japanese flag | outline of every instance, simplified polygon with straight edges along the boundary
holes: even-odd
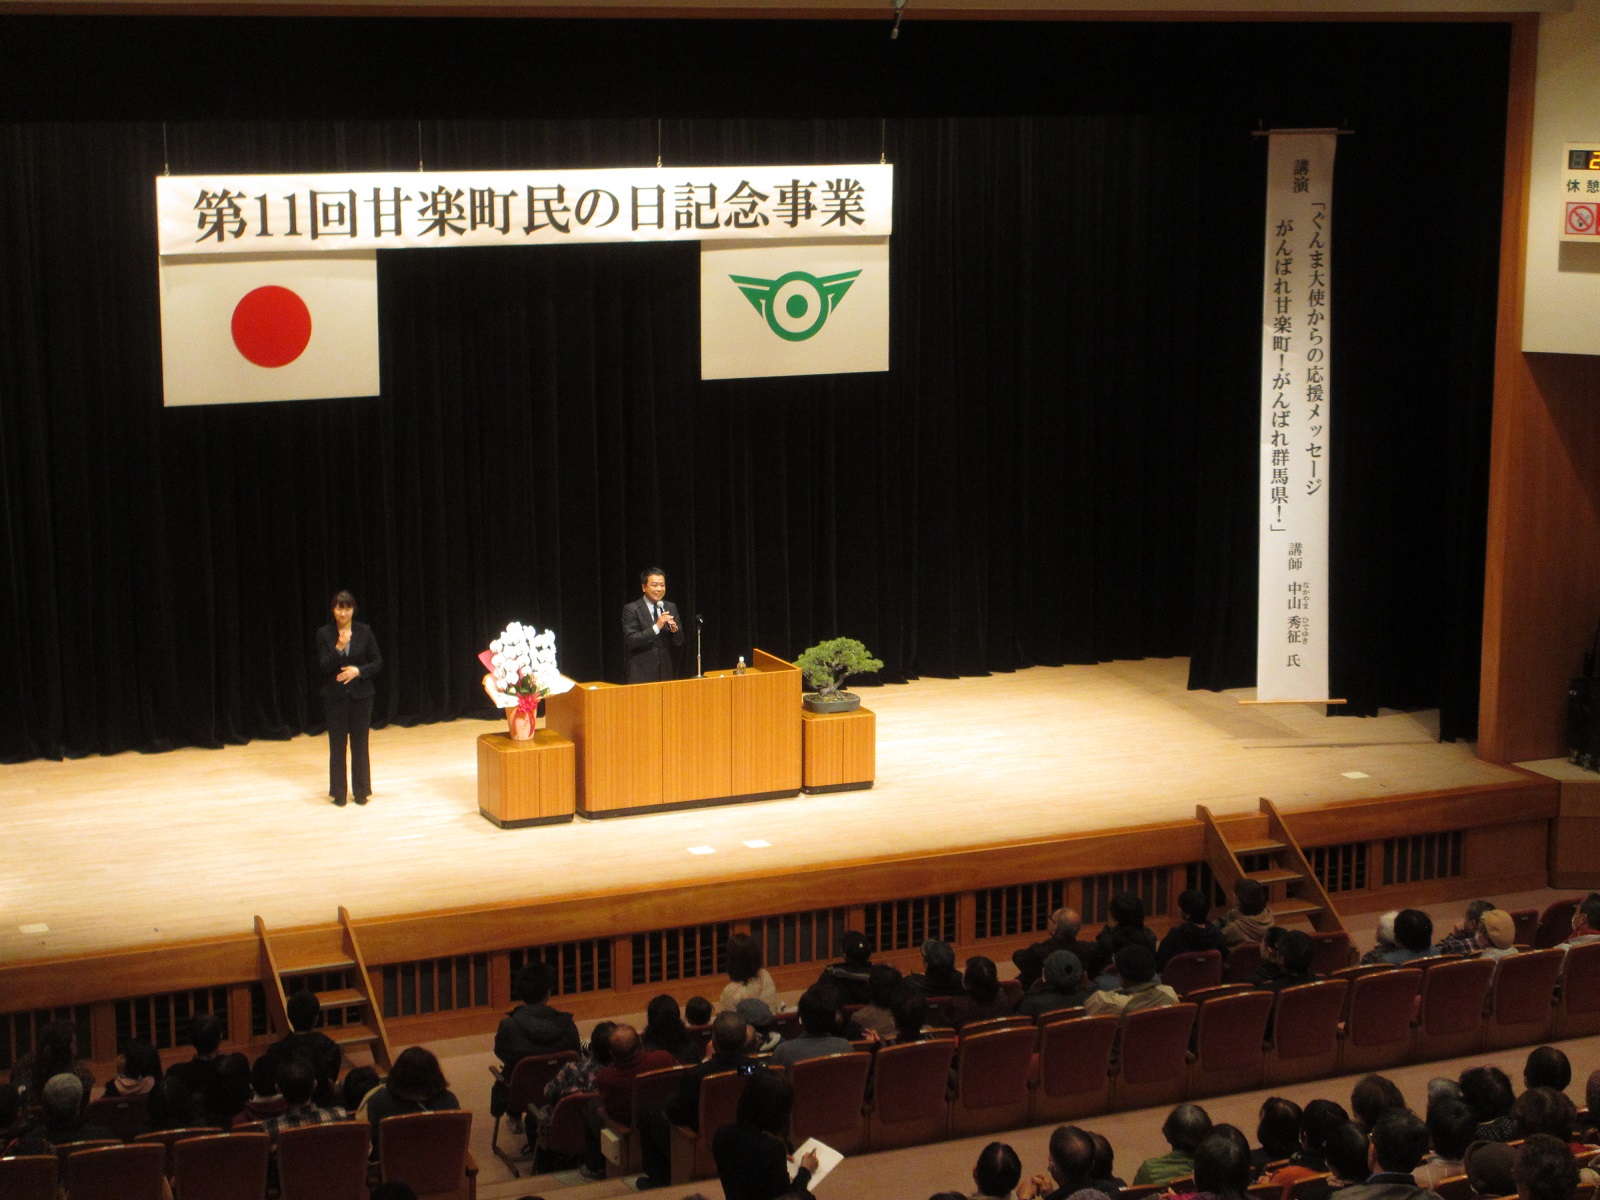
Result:
[[[164,257],[160,261],[164,405],[174,406],[367,396],[379,393],[379,351],[376,252],[354,253]]]

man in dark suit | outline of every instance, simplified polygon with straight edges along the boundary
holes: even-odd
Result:
[[[658,567],[647,567],[640,575],[642,596],[622,608],[622,625],[627,683],[665,681],[677,678],[673,650],[684,643],[676,606],[665,599],[666,581],[664,571]]]

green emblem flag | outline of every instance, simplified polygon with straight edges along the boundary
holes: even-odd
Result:
[[[888,369],[888,239],[853,238],[782,241],[702,242],[702,379],[881,371]]]

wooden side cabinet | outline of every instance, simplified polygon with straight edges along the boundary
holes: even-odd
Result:
[[[546,728],[537,732],[532,740],[514,741],[504,732],[480,735],[477,745],[479,806],[481,816],[503,829],[572,821],[575,811],[575,779],[576,757],[574,742]]]
[[[802,791],[810,793],[868,789],[872,787],[875,779],[875,715],[871,710],[860,708],[850,712],[822,714],[803,711]]]

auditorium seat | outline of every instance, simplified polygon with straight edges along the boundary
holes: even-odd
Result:
[[[86,1124],[102,1126],[124,1141],[132,1140],[148,1123],[148,1098],[144,1095],[132,1096],[102,1096],[89,1102],[84,1119]]]
[[[212,1135],[182,1140],[173,1146],[172,1189],[178,1200],[261,1200],[266,1190],[270,1138],[264,1133],[217,1133]]]
[[[69,1154],[63,1165],[62,1176],[66,1195],[74,1200],[171,1200],[171,1192],[167,1182],[165,1147],[158,1142],[97,1147]]]
[[[1407,967],[1361,976],[1350,981],[1340,1039],[1339,1074],[1353,1074],[1380,1070],[1407,1062],[1413,1053],[1413,1024],[1423,977],[1422,970]]]
[[[1247,942],[1233,948],[1228,956],[1223,977],[1224,982],[1234,983],[1249,982],[1252,973],[1261,963],[1261,947],[1259,943]]]
[[[960,1038],[951,1113],[951,1136],[960,1137],[1013,1128],[1027,1123],[1030,1106],[1029,1082],[1037,1033],[1031,1022],[1028,1026],[995,1029]]]
[[[792,1144],[799,1145],[812,1136],[846,1155],[859,1153],[866,1145],[864,1107],[872,1056],[868,1051],[824,1056],[801,1061],[790,1068],[789,1076],[794,1092],[790,1129]]]
[[[542,1102],[545,1087],[559,1072],[566,1063],[576,1061],[578,1055],[570,1050],[548,1054],[527,1056],[518,1061],[506,1083],[506,1097],[505,1116],[509,1121],[513,1135],[518,1135],[525,1124],[529,1104]],[[504,1162],[515,1178],[521,1176],[517,1164],[528,1161],[528,1155],[505,1153],[499,1142],[502,1116],[495,1116],[491,1136],[491,1148],[494,1154]],[[489,1067],[496,1080],[505,1080],[503,1069],[498,1063]]]
[[[367,1200],[367,1176],[371,1139],[370,1127],[366,1122],[345,1121],[321,1125],[300,1126],[279,1131],[276,1147],[277,1171],[280,1191],[279,1200]]]
[[[395,1181],[407,1183],[421,1200],[475,1200],[478,1169],[468,1150],[472,1119],[470,1111],[449,1110],[433,1112],[409,1113],[384,1118],[378,1122],[378,1154],[380,1178],[385,1182]]]
[[[671,1182],[676,1185],[716,1176],[717,1171],[712,1150],[713,1137],[720,1127],[735,1120],[739,1100],[750,1077],[738,1071],[724,1071],[705,1076],[701,1082],[698,1111],[698,1131],[674,1124],[670,1128]]]
[[[1424,972],[1466,959],[1472,956],[1461,954],[1440,954],[1412,960],[1404,964],[1407,968],[1420,970]]]
[[[957,1031],[958,1040],[963,1041],[972,1035],[1004,1029],[1025,1028],[1036,1028],[1036,1018],[1025,1015],[1012,1015],[969,1022]]]
[[[1323,976],[1350,965],[1354,957],[1349,934],[1341,930],[1309,933],[1313,944],[1313,955],[1311,970],[1314,975]]]
[[[1537,908],[1524,908],[1509,913],[1514,923],[1514,944],[1531,946],[1537,933],[1540,914]]]
[[[557,1158],[571,1160],[585,1153],[585,1116],[589,1103],[597,1098],[598,1093],[567,1093],[556,1103],[549,1120],[539,1135],[541,1148]],[[534,1171],[541,1169],[536,1161]]]
[[[1246,982],[1235,982],[1220,984],[1195,990],[1185,997],[1188,1002],[1201,1003],[1226,995],[1251,993],[1259,990],[1254,984]]]
[[[1556,1011],[1554,1037],[1559,1040],[1600,1033],[1600,942],[1573,947],[1568,953],[1563,970]]]
[[[1432,1190],[1443,1200],[1472,1200],[1474,1193],[1467,1175],[1463,1174],[1445,1178],[1435,1183]]]
[[[1161,982],[1175,990],[1181,999],[1187,999],[1190,993],[1197,989],[1219,985],[1222,981],[1223,962],[1221,952],[1214,950],[1178,954],[1172,957],[1160,973]]]
[[[57,1200],[57,1186],[61,1168],[55,1154],[44,1154],[0,1158],[0,1195],[10,1200]]]
[[[1065,1121],[1106,1112],[1110,1103],[1112,1051],[1121,1020],[1115,1015],[1084,1016],[1078,1009],[1078,1017],[1040,1024],[1038,1059],[1038,1079],[1033,1098],[1033,1123]]]
[[[1475,1052],[1481,1048],[1484,1032],[1484,1008],[1487,993],[1497,965],[1495,960],[1478,958],[1451,963],[1424,974],[1414,1040],[1414,1059],[1424,1061],[1455,1057]]]
[[[639,1073],[632,1081],[630,1111],[635,1115],[650,1106],[662,1107],[677,1092],[683,1077],[693,1067],[681,1064]],[[607,1176],[617,1177],[638,1173],[642,1168],[642,1150],[633,1126],[621,1122],[612,1114],[604,1112],[604,1125],[618,1138],[620,1162],[614,1163],[607,1161]]]
[[[1349,985],[1344,979],[1335,979],[1285,988],[1278,993],[1272,1019],[1272,1033],[1267,1055],[1265,1081],[1268,1086],[1315,1078],[1333,1073],[1337,1065],[1339,1052],[1338,1027]]]
[[[1484,1049],[1496,1049],[1545,1041],[1550,1037],[1554,1015],[1554,992],[1564,959],[1564,951],[1549,949],[1520,954],[1501,960],[1491,987],[1489,1018],[1485,1026]]]
[[[1547,949],[1562,943],[1570,936],[1573,916],[1583,898],[1580,896],[1554,902],[1545,908],[1539,919],[1531,944],[1536,949]]]
[[[158,1144],[163,1147],[165,1173],[169,1178],[173,1171],[173,1158],[172,1147],[177,1141],[216,1134],[219,1130],[214,1127],[188,1127],[172,1130],[160,1130],[139,1134],[133,1140],[135,1144]]]
[[[1271,992],[1258,989],[1206,1001],[1198,1006],[1194,1037],[1195,1049],[1188,1067],[1186,1095],[1191,1099],[1227,1093],[1253,1090],[1261,1085],[1265,1063],[1263,1044],[1275,997]]]
[[[1123,1017],[1119,1038],[1118,1062],[1112,1081],[1112,1103],[1115,1108],[1122,1109],[1169,1103],[1181,1098],[1187,1079],[1187,1053],[1198,1007],[1191,1002],[1164,1007],[1140,1010]]]
[[[948,1136],[950,1106],[946,1087],[956,1047],[954,1038],[939,1038],[884,1047],[875,1057],[872,1101],[868,1108],[868,1147],[874,1151],[942,1140]]]

